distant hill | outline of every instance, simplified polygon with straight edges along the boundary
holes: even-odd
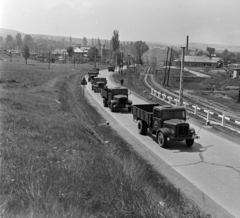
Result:
[[[206,51],[206,48],[209,47],[215,48],[215,50],[221,52],[225,50],[226,48],[229,51],[236,52],[240,52],[240,46],[231,45],[217,44],[198,43],[196,42],[189,42],[189,49],[193,49],[193,50],[197,49],[201,50]],[[149,42],[147,43],[153,46],[151,47],[166,46],[179,48],[183,46],[186,46],[186,44],[169,43],[163,42]]]
[[[4,37],[3,38],[7,37],[7,35],[12,35],[15,39],[15,37],[19,32],[21,35],[25,35],[25,34],[19,31],[8,29],[0,28],[0,36]]]

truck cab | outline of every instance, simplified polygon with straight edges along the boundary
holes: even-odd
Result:
[[[95,92],[100,92],[100,90],[106,86],[107,82],[107,81],[105,77],[95,77],[92,81],[92,90]]]
[[[108,71],[111,72],[111,71],[114,72],[115,70],[115,65],[112,65],[108,67]]]
[[[88,82],[92,82],[95,77],[97,77],[98,73],[97,72],[93,72],[91,71],[89,72],[88,73]]]
[[[113,113],[115,110],[115,108],[127,108],[130,113],[131,109],[132,101],[128,99],[128,90],[126,87],[122,87],[106,88],[106,87],[100,91],[103,98],[103,103],[104,107],[106,107],[108,106],[111,110]]]

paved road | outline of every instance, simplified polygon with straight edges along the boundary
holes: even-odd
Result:
[[[240,145],[229,140],[219,134],[218,135],[214,134],[211,130],[204,126],[200,126],[197,122],[191,119],[189,121],[191,125],[197,131],[201,138],[195,142],[192,148],[187,148],[183,142],[173,142],[166,148],[160,148],[153,138],[139,135],[137,131],[137,125],[133,122],[132,115],[123,110],[119,109],[119,112],[113,113],[110,112],[109,108],[104,108],[104,110],[122,125],[130,133],[142,142],[147,147],[173,168],[197,187],[205,194],[211,198],[222,207],[235,217],[240,217]],[[90,84],[88,83],[87,88],[92,95],[93,99],[99,103],[102,107],[102,99],[99,93],[93,93]],[[100,76],[108,77],[108,86],[112,87],[116,86],[109,79],[109,73],[105,70],[100,72]],[[145,101],[131,94],[130,97],[134,104],[139,104],[146,103]]]

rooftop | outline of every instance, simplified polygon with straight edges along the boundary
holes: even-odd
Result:
[[[217,63],[222,60],[220,59],[222,58],[217,57],[213,57],[211,58],[207,56],[185,56],[184,58],[184,62],[193,62],[197,63],[195,62],[204,63]],[[181,61],[181,57],[182,59],[181,55],[180,58],[179,58],[174,61]]]

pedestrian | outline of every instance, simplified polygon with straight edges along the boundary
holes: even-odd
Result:
[[[123,78],[119,81],[121,82],[121,86],[123,86],[123,82],[124,82]]]

